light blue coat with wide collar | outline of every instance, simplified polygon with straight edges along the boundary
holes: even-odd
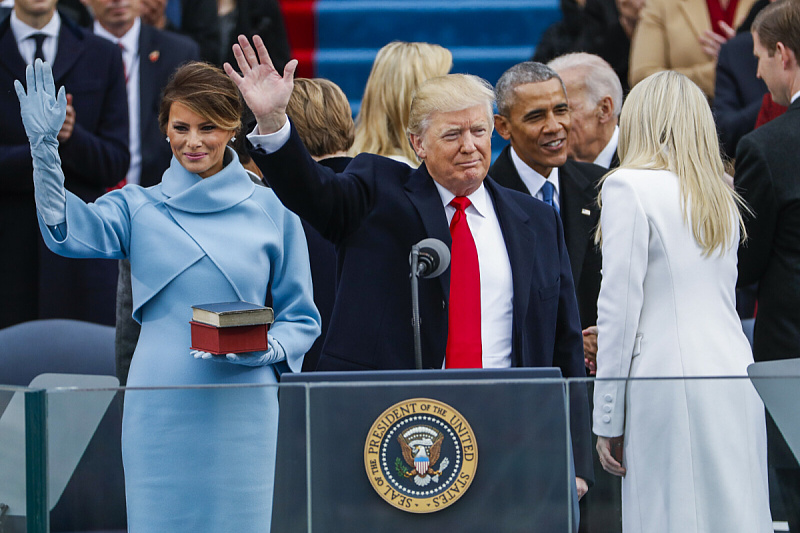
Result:
[[[128,387],[256,383],[264,386],[231,388],[129,389],[125,395],[122,438],[129,530],[138,532],[269,531],[275,462],[278,409],[275,365],[256,367],[193,358],[190,354],[191,305],[236,300],[264,303],[270,286],[276,319],[270,331],[271,342],[279,342],[287,355],[286,365],[299,372],[304,354],[319,333],[320,318],[313,301],[307,246],[299,217],[288,211],[268,188],[255,186],[235,157],[221,172],[205,179],[187,172],[174,158],[161,183],[148,189],[130,185],[87,204],[67,192],[66,238],[56,241],[40,218],[40,224],[47,246],[57,253],[72,257],[130,258],[135,319],[143,325],[132,361]]]
[[[318,334],[320,317],[313,303],[307,247],[299,218],[284,207],[270,189],[256,186],[248,177],[233,151],[229,150],[232,160],[222,171],[205,180],[189,172],[173,159],[160,184],[149,188],[130,186],[107,194],[88,205],[67,191],[67,237],[59,243],[39,220],[46,245],[56,253],[69,257],[129,258],[131,262],[134,318],[141,323],[146,305],[177,276],[206,256],[218,269],[238,300],[263,304],[271,284],[275,320],[269,332],[283,347],[287,355],[287,362],[293,371],[299,371],[303,355]],[[186,317],[187,330],[191,314],[190,305],[211,302],[202,300],[203,288],[198,286],[197,301],[187,302]]]

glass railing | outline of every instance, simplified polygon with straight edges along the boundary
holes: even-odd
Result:
[[[37,515],[40,520],[46,520],[43,505],[42,485],[35,489],[34,479],[43,480],[46,467],[41,463],[42,451],[36,448],[41,441],[41,435],[36,433],[37,429],[41,431],[44,426],[42,416],[41,402],[44,396],[42,392],[38,393],[29,389],[0,385],[0,455],[0,524],[4,527],[3,531],[24,531],[28,515]],[[27,456],[31,456],[31,464],[27,466],[26,461]],[[30,468],[34,472],[27,472],[26,467]]]
[[[693,515],[704,531],[762,531],[766,519],[776,531],[785,531],[786,510],[777,483],[766,480],[766,433],[761,402],[749,378],[647,379],[602,384],[596,425],[624,428],[621,464],[627,469],[624,479],[606,472],[599,463],[595,437],[574,423],[574,402],[593,393],[601,381],[534,377],[517,370],[494,373],[340,374],[330,380],[284,382],[280,385],[120,389],[90,382],[86,386],[13,388],[0,386],[0,532],[137,531],[158,522],[164,531],[237,531],[247,522],[252,530],[284,533],[439,531],[456,528],[460,531],[619,532],[624,521],[648,514],[677,521]],[[755,384],[780,409],[781,397],[800,390],[800,376],[761,377]],[[590,462],[595,482],[577,508],[573,464],[584,471]],[[792,409],[775,416],[791,442],[800,425],[791,423]],[[277,393],[281,405],[277,447],[270,401]],[[128,473],[130,507],[126,509],[124,474]],[[275,456],[274,494],[269,482]],[[122,428],[123,394],[126,412],[124,439]]]

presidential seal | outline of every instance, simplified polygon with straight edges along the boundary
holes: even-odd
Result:
[[[374,422],[367,436],[364,453],[365,468],[371,484],[375,490],[386,502],[403,511],[417,513],[428,513],[441,510],[453,504],[468,490],[474,478],[478,460],[477,444],[471,427],[459,412],[445,403],[425,398],[416,398],[400,402],[388,408]]]

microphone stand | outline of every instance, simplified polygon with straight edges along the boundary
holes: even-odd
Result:
[[[418,283],[419,279],[419,255],[420,249],[418,245],[413,245],[411,251],[411,290],[412,312],[412,325],[414,333],[415,367],[418,371],[422,369],[421,328],[419,305]]]

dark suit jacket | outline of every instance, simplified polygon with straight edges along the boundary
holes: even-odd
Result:
[[[304,357],[302,368],[304,372],[314,371],[317,367],[324,342],[327,335],[335,301],[336,287],[336,267],[337,263],[335,246],[303,219],[302,223],[308,246],[313,285],[314,301],[320,314],[322,322],[322,329],[321,333]],[[320,164],[329,168],[338,173],[342,172],[353,159],[349,157],[331,157],[319,161]]]
[[[338,247],[338,287],[331,323],[317,370],[414,369],[414,352],[408,258],[411,247],[425,237],[435,237],[450,246],[451,240],[447,220],[437,189],[424,164],[419,169],[368,153],[357,156],[341,175],[313,162],[293,129],[290,140],[276,153],[267,155],[253,151],[253,157],[284,204],[305,219]],[[561,222],[553,209],[531,197],[500,187],[489,177],[483,182],[493,201],[503,233],[512,271],[513,291],[512,366],[559,367],[564,376],[585,377],[579,319]],[[423,367],[441,369],[444,361],[448,326],[449,270],[438,278],[420,280],[420,303]],[[588,421],[588,401],[584,387],[571,387],[571,421],[577,475],[592,481],[591,442]]]
[[[568,160],[558,171],[559,180],[560,210],[566,244],[570,260],[572,275],[575,282],[582,327],[596,325],[597,315],[597,306],[601,277],[601,256],[599,247],[594,244],[594,232],[599,220],[600,211],[596,203],[598,191],[597,182],[608,170],[596,165]],[[520,177],[511,158],[509,144],[501,153],[490,169],[490,176],[501,185],[527,194],[531,194]]]
[[[140,128],[142,157],[141,178],[141,186],[151,186],[160,182],[163,173],[169,166],[172,156],[172,152],[159,127],[158,118],[162,91],[174,71],[181,65],[189,61],[200,59],[200,48],[191,38],[167,31],[162,31],[148,25],[142,24],[139,40],[140,89]]]
[[[746,134],[753,131],[761,104],[763,96],[767,91],[766,83],[756,77],[757,61],[753,54],[753,40],[751,32],[737,34],[720,48],[716,70],[716,81],[713,105],[714,114],[723,151],[731,157],[735,155],[738,142]]]
[[[758,282],[758,310],[754,332],[754,357],[756,361],[792,358],[797,357],[800,340],[800,181],[797,176],[800,164],[800,100],[796,100],[784,114],[742,138],[737,149],[735,181],[737,188],[756,215],[747,219],[748,241],[739,248],[739,286],[745,286]]]
[[[0,114],[3,118],[3,126],[0,130],[0,166],[3,170],[3,178],[0,182],[0,248],[15,259],[0,266],[0,299],[3,303],[0,313],[0,327],[26,320],[49,317],[73,318],[113,324],[114,308],[115,264],[98,260],[67,260],[37,246],[38,233],[33,196],[32,167],[29,144],[20,117],[19,104],[13,86],[14,79],[25,81],[25,62],[20,56],[8,17],[0,23],[0,86],[5,87],[0,96]],[[67,92],[73,95],[76,123],[71,138],[59,146],[66,187],[86,201],[91,201],[125,176],[129,164],[127,102],[122,60],[119,49],[112,44],[80,29],[65,16],[62,22],[53,69],[56,86],[65,86]]]
[[[800,100],[796,100],[785,113],[743,137],[739,142],[736,154],[735,185],[756,215],[746,218],[748,241],[738,249],[738,284],[741,288],[758,282],[758,308],[753,337],[753,354],[756,361],[778,360],[798,357],[797,347],[800,342],[800,183],[797,176],[800,160]],[[768,458],[771,466],[778,468],[778,476],[792,479],[784,490],[792,490],[792,498],[798,498],[797,489],[800,485],[797,462],[771,418],[768,415],[767,431],[769,448]],[[790,523],[798,523],[797,509],[790,509]]]

